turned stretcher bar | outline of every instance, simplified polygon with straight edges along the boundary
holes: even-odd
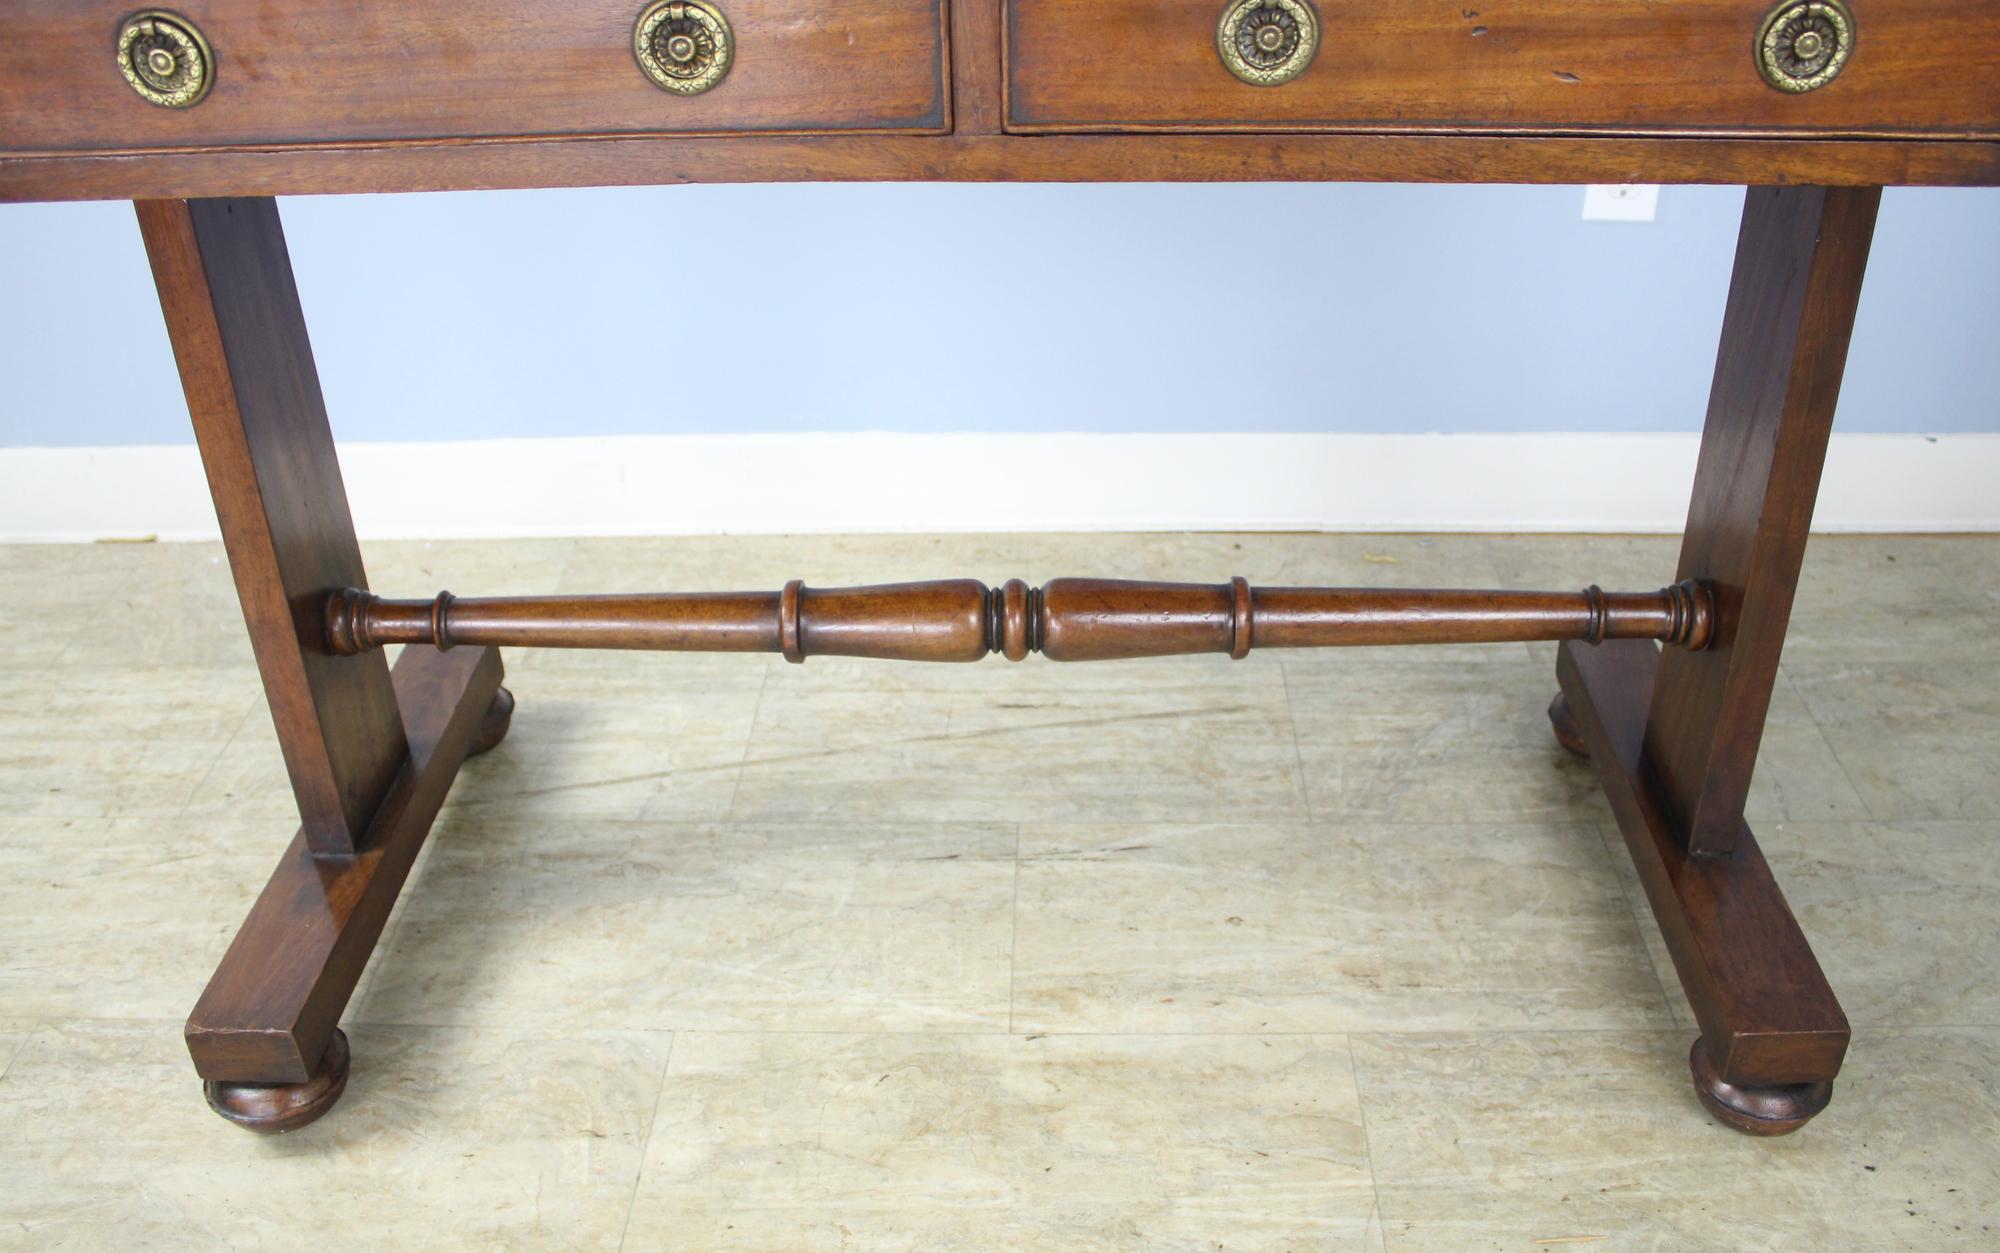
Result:
[[[816,590],[794,579],[781,591],[459,599],[444,591],[430,600],[390,600],[349,588],[328,598],[325,626],[330,651],[347,656],[390,644],[527,646],[668,651],[776,652],[797,663],[812,655],[968,663],[996,651],[1017,662],[1033,651],[1060,662],[1208,653],[1245,657],[1253,647],[1276,648],[1571,640],[1648,639],[1700,651],[1710,640],[1714,610],[1707,587],[1693,580],[1648,593],[1493,591],[1273,587],[1253,589],[1240,577],[1221,585],[1062,578],[1035,589],[1016,579],[994,588],[970,579]]]

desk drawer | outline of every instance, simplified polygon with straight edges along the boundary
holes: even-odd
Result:
[[[205,38],[213,64],[210,90],[192,107],[163,107],[145,100],[120,72],[117,41],[135,7],[130,0],[12,0],[0,5],[0,42],[10,49],[10,69],[0,77],[0,152],[222,147],[469,137],[851,131],[941,131],[948,126],[943,0],[711,0],[726,22],[727,70],[711,89],[690,95],[662,89],[643,73],[634,52],[635,27],[647,0],[486,0],[341,0],[281,5],[262,0],[180,0],[169,7]]]
[[[1804,50],[1826,54],[1843,17],[1850,40],[1834,78],[1811,90],[1778,90],[1763,77],[1760,37],[1775,0],[1300,0],[1318,26],[1317,52],[1289,82],[1252,86],[1226,68],[1217,41],[1225,0],[1008,0],[1008,129],[1020,131],[1387,131],[1992,136],[2000,133],[2000,4],[1990,0],[1849,0],[1829,18],[1821,5],[1789,37],[1814,27]],[[1280,21],[1267,59],[1281,61],[1298,38]],[[1790,72],[1817,76],[1817,67],[1793,56]]]

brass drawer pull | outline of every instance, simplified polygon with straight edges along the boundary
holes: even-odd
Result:
[[[1838,0],[1787,0],[1767,15],[1757,38],[1758,67],[1768,84],[1789,94],[1814,91],[1832,81],[1847,63],[1855,43],[1856,25],[1846,4]]]
[[[1316,14],[1304,0],[1231,0],[1217,27],[1216,44],[1223,65],[1240,80],[1257,86],[1276,86],[1299,76],[1312,62],[1319,44],[1319,24]]]
[[[719,9],[701,0],[658,0],[642,12],[635,27],[633,41],[635,56],[644,74],[659,87],[675,94],[694,95],[710,90],[725,77],[733,60],[734,42],[729,24]]]
[[[179,109],[190,108],[206,97],[213,83],[213,57],[205,38],[191,21],[170,11],[150,10],[132,14],[122,25],[117,46],[118,67],[131,87],[139,96],[158,106]]]

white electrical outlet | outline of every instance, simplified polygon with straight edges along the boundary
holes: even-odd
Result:
[[[1656,218],[1660,192],[1660,185],[1591,185],[1586,188],[1582,216],[1585,221],[1651,222]]]

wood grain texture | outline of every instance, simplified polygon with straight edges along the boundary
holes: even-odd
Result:
[[[0,201],[338,194],[523,188],[789,182],[1248,182],[1279,181],[1571,184],[1590,183],[1896,185],[2000,186],[2000,143],[1565,138],[1427,135],[1169,135],[1023,136],[970,135],[926,138],[895,136],[461,140],[188,153],[0,159]]]
[[[1646,751],[1686,845],[1694,854],[1727,853],[1738,836],[1803,558],[1880,200],[1880,189],[1754,188],[1748,193],[1678,577],[1708,582],[1714,590],[1717,625],[1715,647],[1698,656],[1675,654],[1664,660],[1646,729]]]
[[[960,0],[945,11],[909,0],[794,8],[763,0],[725,6],[741,33],[742,59],[722,86],[702,97],[671,99],[640,77],[625,46],[637,4],[509,5],[474,22],[437,2],[285,12],[247,0],[219,0],[194,15],[215,42],[222,69],[210,99],[182,114],[145,105],[115,74],[108,47],[119,11],[99,0],[29,0],[0,12],[0,35],[36,52],[0,83],[0,200],[192,197],[773,181],[1333,181],[1899,185],[2000,185],[2000,144],[1938,135],[2000,135],[1999,13],[1950,0],[1869,0],[1856,56],[1834,85],[1801,98],[1773,91],[1757,77],[1748,45],[1764,6],[1718,0],[1614,5],[1528,0],[1478,11],[1411,0],[1328,13],[1322,62],[1283,89],[1251,89],[1228,76],[1213,53],[1216,6],[1161,0]],[[1015,129],[1223,129],[1233,134],[1002,135],[1012,82]],[[1055,102],[1096,100],[1080,123],[1053,117]],[[1009,21],[1033,44],[1002,47]],[[1366,57],[1368,69],[1339,70],[1341,57]],[[1873,141],[1830,137],[1857,134],[1925,137]],[[1539,62],[1569,61],[1570,83]],[[303,52],[302,30],[332,42]],[[1370,23],[1393,38],[1369,42]]]
[[[496,0],[473,9],[439,0],[378,4],[275,5],[259,0],[207,0],[183,10],[210,40],[216,59],[213,91],[195,108],[171,111],[142,101],[123,81],[112,54],[127,0],[17,0],[0,8],[0,42],[15,51],[10,72],[0,77],[0,152],[86,151],[452,137],[848,130],[943,131],[948,125],[945,20],[942,0],[843,0],[800,5],[776,0],[726,0],[721,5],[737,39],[736,59],[722,84],[687,98],[657,89],[636,66],[630,41],[643,0],[582,0],[553,6],[529,0]]]
[[[352,588],[327,598],[325,635],[331,648],[345,656],[395,644],[453,647],[459,644],[714,652],[779,652],[794,662],[816,655],[968,663],[996,651],[1017,662],[1036,650],[1059,662],[1219,652],[1242,658],[1255,647],[1280,648],[1649,638],[1700,650],[1710,641],[1712,617],[1707,589],[1691,583],[1648,593],[1606,593],[1595,587],[1573,593],[1469,590],[1252,587],[1241,577],[1220,585],[1101,579],[1057,579],[1038,589],[1012,579],[995,590],[971,578],[826,590],[794,580],[778,593],[671,593],[462,599],[446,591],[429,600],[389,600]]]
[[[952,101],[955,132],[962,135],[992,135],[1003,130],[1003,53],[1000,26],[1003,0],[951,0],[950,9],[953,78]]]
[[[1774,90],[1761,77],[1752,48],[1769,4],[1731,0],[1677,0],[1673,3],[1602,3],[1595,0],[1490,0],[1474,5],[1402,0],[1319,6],[1323,37],[1317,57],[1303,75],[1278,87],[1248,86],[1223,69],[1213,44],[1220,5],[1178,0],[1007,0],[1008,127],[1013,130],[1300,129],[1662,133],[2000,136],[2000,8],[1954,0],[1871,0],[1854,6],[1859,34],[1851,61],[1828,87],[1799,96]]]
[[[138,214],[229,559],[302,820],[305,841],[317,852],[354,852],[407,755],[387,665],[380,657],[341,658],[326,650],[320,609],[328,593],[366,580],[275,203],[265,198],[213,201],[140,203]]]
[[[410,764],[386,800],[367,850],[351,857],[315,857],[301,834],[293,840],[186,1023],[186,1039],[198,1072],[204,1080],[256,1084],[297,1084],[309,1082],[458,769],[472,748],[500,688],[502,669],[497,650],[468,648],[445,653],[427,649],[409,650],[398,662],[393,675],[410,750]]]
[[[1828,1082],[1838,1073],[1849,1039],[1849,1025],[1748,828],[1739,829],[1730,857],[1694,857],[1683,849],[1643,754],[1644,727],[1661,653],[1650,643],[1626,641],[1591,648],[1567,642],[1559,650],[1558,675],[1570,715],[1588,748],[1701,1031],[1714,1072],[1722,1082],[1748,1089]]]

